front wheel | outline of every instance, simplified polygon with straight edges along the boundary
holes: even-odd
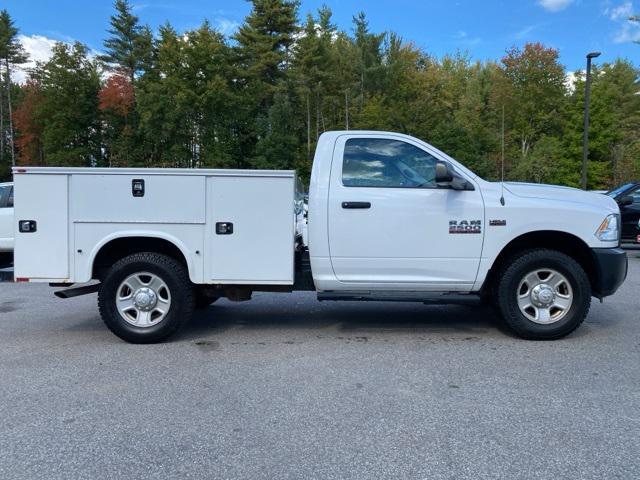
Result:
[[[131,254],[115,263],[107,273],[100,286],[98,294],[99,309],[103,320],[109,329],[120,338],[131,343],[153,343],[161,341],[172,335],[188,321],[192,315],[194,307],[194,298],[186,268],[176,260],[165,255],[149,252]]]
[[[540,340],[561,338],[572,332],[582,323],[589,311],[591,299],[591,290],[588,278],[583,268],[572,258],[561,252],[545,249],[538,249],[521,253],[515,260],[507,263],[500,273],[497,288],[497,301],[500,312],[504,321],[509,328],[522,338]]]

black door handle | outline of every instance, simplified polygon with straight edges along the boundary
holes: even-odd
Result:
[[[342,208],[345,209],[368,209],[372,206],[370,202],[342,202]]]

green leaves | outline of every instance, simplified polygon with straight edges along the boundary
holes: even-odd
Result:
[[[41,141],[42,145],[42,156],[47,165],[60,166],[94,166],[100,163],[101,156],[98,99],[100,80],[96,63],[88,57],[87,48],[78,42],[71,46],[57,42],[53,48],[53,54],[49,61],[38,64],[31,76],[32,84],[39,92],[41,98],[33,114],[38,123],[43,126]]]

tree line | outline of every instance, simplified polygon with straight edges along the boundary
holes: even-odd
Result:
[[[392,32],[373,33],[363,12],[354,17],[351,31],[342,31],[333,23],[331,9],[324,7],[300,20],[297,0],[252,0],[252,10],[234,35],[226,37],[206,20],[196,29],[179,33],[168,21],[156,32],[141,23],[128,0],[116,0],[101,55],[95,57],[83,43],[55,43],[51,58],[29,70],[26,84],[15,84],[10,73],[28,60],[18,38],[18,30],[7,11],[0,12],[0,84],[0,178],[9,178],[11,165],[142,167],[196,167],[296,169],[308,179],[315,145],[322,131],[340,129],[369,129],[398,131],[419,137],[443,150],[488,180],[499,177],[504,126],[505,178],[579,186],[585,75],[575,71],[571,82],[556,50],[535,42],[508,49],[500,60],[479,62],[460,52],[438,58]],[[605,188],[640,175],[640,70],[627,59],[595,66],[592,77],[589,188]]]

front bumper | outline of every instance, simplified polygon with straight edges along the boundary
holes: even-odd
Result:
[[[594,256],[596,269],[596,277],[592,283],[593,295],[600,299],[613,294],[620,286],[626,278],[628,265],[626,252],[620,248],[593,248],[592,252]]]

